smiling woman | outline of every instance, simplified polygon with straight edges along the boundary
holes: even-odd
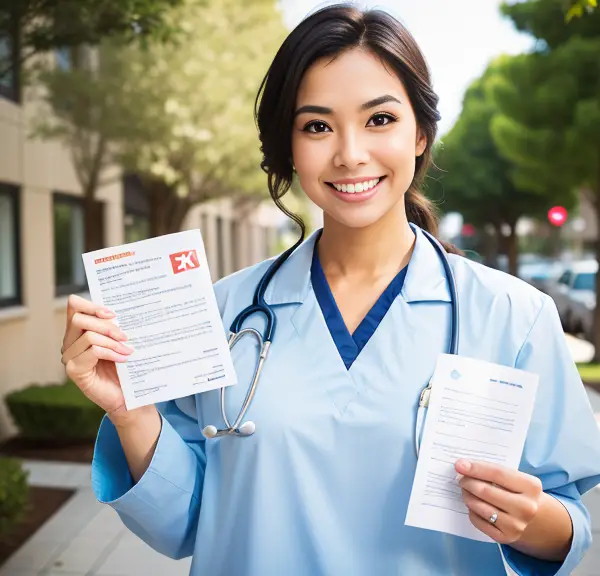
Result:
[[[92,481],[98,499],[113,506],[127,525],[152,547],[174,558],[193,555],[192,574],[251,576],[358,575],[499,576],[503,574],[571,575],[591,541],[589,517],[580,496],[600,482],[600,436],[551,299],[524,282],[444,250],[433,237],[438,223],[430,202],[419,192],[438,125],[437,101],[423,56],[409,32],[384,11],[363,11],[345,5],[326,8],[305,19],[284,41],[265,77],[257,99],[256,115],[270,192],[275,203],[289,215],[282,201],[295,173],[306,195],[324,212],[324,227],[279,256],[221,280],[214,286],[223,323],[240,343],[231,351],[239,385],[140,409],[126,412],[114,362],[125,362],[130,353],[114,332],[113,313],[79,298],[71,299],[62,357],[70,375],[85,393],[108,412],[98,434]],[[418,424],[439,354],[449,352],[539,374],[540,388],[518,471],[496,462],[463,459],[481,452],[482,423],[470,417],[458,421],[458,430],[469,425],[471,442],[462,454],[448,449],[440,459],[433,507],[462,514],[483,541],[407,526],[405,520],[417,464]],[[456,403],[462,414],[472,414],[475,397]],[[227,415],[240,414],[236,423],[227,424]],[[258,337],[241,340],[245,328]]]

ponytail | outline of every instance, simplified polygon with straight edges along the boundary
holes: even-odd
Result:
[[[446,252],[459,255],[465,255],[462,251],[452,244],[439,240],[438,236],[439,222],[437,211],[433,203],[419,191],[412,187],[406,192],[405,199],[405,208],[408,221],[428,232],[440,241]]]

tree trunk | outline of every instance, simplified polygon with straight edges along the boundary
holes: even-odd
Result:
[[[177,195],[175,188],[157,180],[146,181],[144,185],[149,195],[150,205],[150,237],[160,236],[181,231],[183,223],[193,203],[187,198],[182,198]]]
[[[482,234],[482,249],[484,260],[484,264],[495,269],[498,264],[498,231],[494,227],[494,233],[489,232],[484,230]]]
[[[600,362],[600,308],[597,303],[597,296],[596,298],[596,304],[594,312],[593,333],[593,343],[595,347],[594,356],[594,362]],[[595,196],[594,203],[596,222],[600,225],[600,157],[598,163],[598,173],[595,185]],[[595,248],[596,258],[600,263],[600,233],[597,233],[595,243]],[[600,294],[600,273],[596,273],[596,295]]]
[[[85,251],[88,252],[104,248],[104,207],[103,203],[96,200],[92,193],[86,192],[84,199],[84,239]]]
[[[508,263],[508,271],[512,276],[517,276],[518,270],[518,237],[516,231],[516,223],[509,223],[510,231],[507,241],[506,245],[507,249]]]

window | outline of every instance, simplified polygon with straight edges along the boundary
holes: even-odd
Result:
[[[130,243],[148,239],[150,235],[150,223],[148,217],[129,213],[124,216],[124,229],[125,243]]]
[[[13,39],[7,36],[0,36],[0,95],[15,102],[19,102],[20,98],[19,75],[19,60],[15,48],[15,43]]]
[[[55,50],[55,57],[56,67],[64,72],[77,69],[89,69],[91,63],[90,60],[90,50],[84,46],[77,46],[73,47],[63,47]]]
[[[87,285],[83,263],[82,255],[85,251],[85,242],[84,207],[82,198],[55,193],[54,198],[54,245],[55,267],[55,284],[57,296],[86,291]]]
[[[0,307],[12,306],[21,304],[19,236],[20,232],[19,219],[20,217],[18,187],[0,184]]]
[[[569,286],[571,282],[572,273],[569,271],[565,271],[561,276],[558,281],[561,284]]]
[[[595,291],[596,285],[596,273],[581,273],[576,275],[573,285],[573,290],[580,290]]]
[[[68,47],[64,47],[55,50],[56,65],[58,69],[64,71],[68,71],[72,69],[73,65],[73,52],[72,48]]]

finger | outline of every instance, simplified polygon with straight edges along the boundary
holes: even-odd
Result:
[[[463,490],[463,500],[469,510],[501,532],[507,540],[514,541],[520,538],[529,523],[522,519],[514,517],[502,511],[479,499],[467,492]],[[490,522],[495,513],[497,515],[495,523]]]
[[[133,353],[133,349],[120,342],[106,336],[94,332],[86,331],[64,352],[61,360],[65,365],[72,359],[80,355],[89,348],[94,345],[110,349],[121,355],[128,356]]]
[[[128,357],[117,353],[112,350],[97,346],[92,346],[80,355],[68,361],[65,366],[67,375],[74,380],[83,375],[89,374],[97,364],[99,360],[104,360],[114,362],[126,362]]]
[[[499,509],[509,513],[515,513],[519,508],[519,501],[520,495],[508,491],[502,488],[480,480],[464,477],[458,483],[461,488],[481,500]]]
[[[104,335],[119,341],[126,341],[127,337],[113,321],[98,318],[84,313],[76,312],[72,318],[70,329],[65,338],[63,349],[65,351],[80,337],[83,332],[89,331]]]
[[[467,477],[473,478],[496,484],[510,491],[517,493],[531,492],[535,487],[535,481],[540,482],[537,478],[500,465],[487,462],[471,462],[460,458],[456,463],[455,467],[457,472]]]
[[[491,523],[490,520],[494,514],[497,514],[497,519],[493,526],[503,532],[503,525],[506,526],[508,515],[504,512],[498,509],[486,502],[474,496],[470,493],[463,490],[463,495],[462,493],[463,500],[468,509],[473,512],[486,521]]]
[[[486,519],[483,518],[473,511],[469,511],[469,518],[472,524],[479,530],[500,544],[509,544],[515,540],[507,536],[495,526]]]
[[[110,319],[116,317],[115,313],[105,307],[100,306],[81,297],[76,295],[70,295],[68,299],[67,310],[67,332],[63,344],[63,351],[71,345],[82,333],[71,330],[73,317],[78,313],[81,313],[105,319]]]

